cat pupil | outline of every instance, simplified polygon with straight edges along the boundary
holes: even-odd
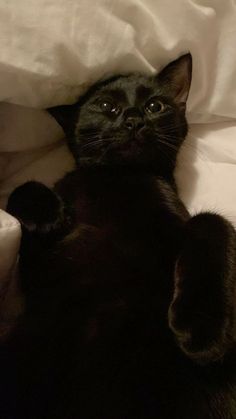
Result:
[[[156,113],[161,112],[164,110],[164,106],[163,103],[158,100],[154,98],[150,100],[149,100],[145,108],[148,113]],[[108,100],[104,100],[100,102],[100,108],[103,112],[110,113],[119,113],[119,107],[115,104],[112,102]]]
[[[163,111],[164,107],[164,105],[158,100],[154,100],[152,99],[148,104],[146,108],[146,110],[150,113],[155,113]]]
[[[116,108],[116,107],[112,102],[106,101],[102,101],[104,102],[101,102],[100,106],[102,111],[109,112],[115,112]]]

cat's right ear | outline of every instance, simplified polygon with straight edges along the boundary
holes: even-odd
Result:
[[[55,119],[62,128],[66,135],[69,135],[74,132],[75,126],[77,121],[79,110],[79,108],[78,103],[76,103],[72,105],[67,105],[52,107],[47,109],[48,113],[54,117]]]
[[[188,97],[191,83],[192,75],[192,57],[190,53],[178,57],[179,58],[174,61],[170,63],[157,75],[157,79],[161,86],[164,86],[167,95],[171,96],[178,105],[185,107],[186,102]]]

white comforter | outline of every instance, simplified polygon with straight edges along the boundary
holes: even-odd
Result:
[[[184,52],[191,51],[193,58],[193,79],[188,105],[188,118],[191,123],[190,134],[181,154],[176,175],[182,198],[192,212],[208,209],[220,212],[228,217],[236,224],[236,6],[235,0],[67,0],[0,0],[0,102],[0,190],[0,202],[3,209],[8,195],[15,186],[29,179],[38,179],[50,185],[72,167],[73,163],[63,142],[63,133],[55,122],[43,111],[26,107],[43,108],[54,105],[72,103],[85,88],[99,78],[118,72],[142,71],[150,74]],[[0,278],[6,277],[15,262],[20,239],[20,227],[12,217],[0,211]],[[19,104],[27,107],[13,105]]]

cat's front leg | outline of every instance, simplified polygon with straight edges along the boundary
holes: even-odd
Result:
[[[222,217],[208,213],[202,213],[190,219],[186,225],[184,243],[176,264],[175,273],[175,283],[173,299],[169,308],[169,325],[175,336],[179,346],[190,358],[200,363],[207,363],[221,359],[234,345],[234,333],[236,306],[236,234],[233,226]]]
[[[40,182],[30,181],[15,189],[8,199],[7,211],[14,216],[20,221],[24,236],[35,236],[49,240],[51,238],[56,238],[61,235],[67,229],[70,222],[69,217],[62,201],[56,193],[41,183]]]

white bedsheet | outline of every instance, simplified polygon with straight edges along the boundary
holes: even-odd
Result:
[[[190,50],[194,60],[193,79],[188,105],[191,121],[195,122],[236,118],[236,60],[235,56],[236,34],[236,0],[19,0],[0,0],[0,100],[41,108],[75,101],[79,94],[88,84],[108,74],[121,72],[140,71],[151,73],[186,51]]]

